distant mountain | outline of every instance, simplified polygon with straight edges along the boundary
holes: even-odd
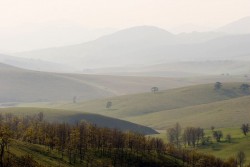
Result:
[[[38,60],[40,59],[24,58],[17,57],[1,54],[0,55],[0,62],[3,63],[8,64],[13,66],[31,70],[39,71],[56,72],[74,72],[78,71],[77,68],[71,67],[72,66],[63,65],[58,63],[46,61]]]
[[[82,69],[117,66],[124,66],[133,64],[136,65],[148,65],[178,61],[189,61],[196,60],[194,61],[215,60],[229,60],[250,54],[250,48],[248,47],[250,42],[250,35],[234,35],[226,36],[222,33],[196,33],[175,35],[157,27],[147,26],[140,26],[127,29],[105,36],[94,41],[89,42],[77,45],[39,50],[14,54],[17,56],[37,58],[54,62],[59,62],[62,64],[68,64]]]
[[[249,16],[228,24],[224,26],[217,29],[216,31],[228,33],[235,34],[249,34],[250,32],[250,16]]]
[[[249,74],[250,70],[249,61],[224,60],[220,61],[191,61],[177,62],[158,64],[146,66],[126,66],[122,67],[104,68],[89,70],[85,71],[86,73],[93,74],[118,75],[123,76],[146,76],[177,77],[181,78],[182,77],[192,77],[214,75],[244,75]]]
[[[14,55],[25,57],[29,57],[56,62],[67,63],[71,65],[75,65],[78,67],[82,67],[82,69],[90,67],[94,67],[109,66],[113,64],[121,65],[129,64],[138,63],[138,59],[144,59],[144,61],[153,61],[152,57],[146,57],[149,49],[164,45],[166,44],[171,45],[176,43],[174,35],[162,29],[156,27],[146,26],[141,26],[127,29],[105,36],[93,41],[77,45],[68,46],[64,47],[52,48],[45,49],[19,53]]]

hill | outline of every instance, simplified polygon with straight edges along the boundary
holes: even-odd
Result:
[[[63,73],[53,73],[34,71],[26,70],[3,64],[0,63],[0,81],[1,85],[0,90],[0,104],[7,103],[6,105],[15,105],[12,103],[27,102],[44,102],[67,101],[73,101],[73,97],[76,97],[76,101],[105,98],[108,97],[146,92],[150,91],[151,87],[156,86],[161,90],[169,89],[192,85],[206,83],[213,83],[219,80],[222,82],[226,82],[245,81],[249,79],[247,77],[239,76],[205,76],[201,77],[179,78],[154,77],[122,76],[98,75],[77,74]]]
[[[76,45],[61,47],[44,49],[24,52],[13,54],[17,56],[28,57],[66,64],[73,65],[82,69],[118,66],[124,66],[133,64],[138,65],[147,65],[177,61],[187,61],[194,60],[198,61],[211,60],[229,60],[238,56],[249,55],[250,51],[248,45],[250,41],[250,35],[228,35],[212,33],[184,34],[175,35],[157,27],[147,26],[140,26],[126,29],[117,32],[97,39],[89,42]]]
[[[52,73],[33,71],[26,70],[3,64],[0,64],[0,81],[1,85],[0,90],[0,103],[15,102],[40,102],[72,100],[75,95],[77,97],[77,101],[84,100],[94,99],[127,94],[143,92],[148,92],[152,86],[157,86],[162,89],[166,89],[199,83],[208,82],[202,79],[194,81],[195,80],[185,79],[181,80],[177,78],[146,77],[113,76],[103,75],[95,75],[73,74]]]
[[[73,67],[57,63],[47,61],[43,61],[39,59],[27,58],[23,58],[11,56],[3,54],[0,54],[0,62],[6,64],[21,68],[32,70],[40,71],[53,72],[73,72],[77,71],[77,69]]]
[[[239,98],[238,103],[242,103],[243,110],[245,106],[244,103],[248,97],[249,93],[242,92],[239,88],[242,83],[223,83],[223,88],[220,90],[214,90],[214,85],[212,84],[199,85],[162,91],[155,93],[149,93],[130,95],[89,101],[72,104],[59,103],[55,104],[47,105],[47,107],[51,107],[69,109],[81,111],[82,110],[123,119],[149,126],[158,129],[164,129],[169,126],[170,126],[176,122],[179,122],[185,125],[195,125],[205,127],[207,128],[214,124],[219,127],[223,127],[234,124],[240,125],[246,117],[236,112],[236,108],[242,105],[238,104],[234,104]],[[110,110],[105,108],[107,101],[110,101],[114,104]],[[231,109],[233,115],[227,114],[226,106]],[[235,115],[235,122],[230,120]],[[243,111],[247,114],[246,110]],[[218,121],[220,120],[226,120],[224,121]]]
[[[242,97],[226,100],[204,104],[174,109],[167,110],[163,110],[159,112],[147,114],[139,116],[128,118],[127,120],[133,121],[143,125],[153,127],[156,129],[165,129],[172,126],[177,122],[181,123],[183,127],[190,126],[199,126],[207,129],[213,126],[220,128],[236,127],[240,127],[242,124],[250,121],[249,118],[250,113],[249,112],[250,105],[249,104],[250,96],[245,96],[247,97]]]
[[[122,120],[109,117],[96,114],[80,112],[77,112],[70,110],[39,108],[24,108],[20,107],[22,108],[0,108],[0,113],[11,113],[15,115],[23,116],[28,115],[32,115],[30,116],[37,114],[41,112],[45,115],[44,119],[49,121],[52,122],[66,122],[70,124],[74,124],[78,122],[83,121],[96,125],[100,127],[104,127],[108,128],[117,129],[124,131],[131,131],[144,134],[154,134],[158,133],[154,130],[150,128],[137,124]]]
[[[186,77],[197,77],[211,75],[244,75],[249,74],[250,69],[248,61],[236,61],[222,60],[220,61],[190,61],[176,62],[159,64],[144,66],[134,66],[107,68],[95,69],[91,70],[87,70],[84,72],[91,74],[101,74],[110,75],[131,76],[149,76],[172,77],[177,77],[181,78]]]
[[[217,31],[222,32],[234,34],[249,34],[250,32],[250,16],[248,16],[230,23],[217,29]]]

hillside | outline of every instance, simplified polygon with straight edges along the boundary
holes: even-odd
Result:
[[[212,124],[219,127],[223,127],[235,125],[240,125],[245,119],[247,114],[247,107],[245,108],[249,93],[242,92],[239,88],[242,83],[223,83],[223,88],[220,90],[214,90],[214,84],[209,84],[187,87],[168,90],[155,93],[149,93],[130,95],[83,102],[72,104],[61,103],[45,104],[42,106],[46,107],[70,109],[80,111],[84,110],[85,111],[114,117],[138,123],[158,129],[164,129],[169,126],[170,126],[176,122],[180,122],[184,125],[195,125],[209,128]],[[107,101],[111,101],[113,105],[112,105],[111,109],[106,109],[106,105]],[[238,114],[240,104],[242,104],[242,110],[244,114]],[[232,115],[225,113],[230,109]],[[231,120],[234,115],[235,119]],[[238,103],[236,105],[232,102]],[[38,106],[40,104],[34,104]],[[224,107],[228,106],[228,108]],[[225,121],[218,121],[223,120]]]
[[[81,121],[85,121],[92,124],[96,125],[100,127],[113,128],[118,129],[124,131],[131,131],[140,133],[145,134],[153,134],[157,133],[156,131],[150,128],[137,124],[122,120],[109,117],[96,114],[80,112],[76,112],[71,110],[49,109],[43,108],[24,108],[20,107],[22,108],[0,108],[0,113],[10,113],[21,116],[29,115],[33,115],[37,114],[41,112],[45,115],[44,119],[53,122],[66,122],[72,124],[74,124]]]
[[[221,75],[225,74],[234,75],[242,75],[249,74],[250,69],[249,65],[249,61],[225,60],[219,61],[190,61],[176,62],[159,64],[144,66],[128,66],[123,67],[103,68],[83,71],[90,74],[102,74],[109,75],[132,76],[151,76],[172,77],[180,77],[178,78],[187,77],[197,77],[209,75]]]
[[[53,62],[45,61],[39,60],[41,59],[25,58],[17,57],[1,54],[0,55],[0,63],[2,63],[10,65],[17,67],[26,69],[39,71],[54,72],[73,72],[77,71],[77,69],[73,67]]]
[[[248,16],[230,23],[217,29],[217,31],[222,32],[234,34],[249,34],[250,32],[250,16]]]
[[[55,73],[42,72],[26,70],[3,64],[0,63],[0,81],[1,85],[0,90],[0,103],[38,102],[71,101],[73,104],[73,97],[76,97],[76,101],[88,100],[93,99],[98,99],[115,96],[140,93],[150,91],[151,87],[156,86],[161,90],[169,89],[205,83],[213,83],[219,80],[219,81],[224,82],[246,81],[250,79],[242,76],[208,76],[184,78],[155,77],[123,76],[98,75]]]
[[[148,92],[152,86],[157,86],[161,89],[167,89],[200,83],[209,82],[209,81],[202,79],[198,79],[194,80],[186,79],[181,80],[177,78],[146,77],[113,76],[103,75],[65,74],[41,72],[25,70],[4,64],[0,64],[0,81],[1,85],[0,90],[0,103],[15,102],[37,102],[60,101],[72,101],[74,96],[77,97],[76,101],[101,98],[134,93]]]
[[[190,126],[199,126],[205,128],[209,128],[213,126],[220,128],[233,127],[240,127],[244,123],[250,122],[250,111],[249,113],[250,106],[249,102],[250,96],[245,96],[247,97],[242,97],[205,104],[197,105],[186,107],[174,109],[160,111],[155,113],[147,114],[139,116],[127,118],[127,120],[155,128],[156,129],[165,129],[172,126],[177,122],[181,123],[183,127]]]
[[[250,42],[250,35],[228,35],[212,33],[198,34],[186,34],[175,35],[170,33],[165,30],[156,27],[148,26],[140,26],[126,29],[117,32],[97,39],[89,42],[76,45],[61,47],[44,49],[24,52],[13,54],[17,56],[35,58],[55,62],[59,62],[63,64],[73,65],[79,68],[84,69],[116,66],[137,65],[150,65],[160,63],[164,63],[176,61],[187,61],[194,60],[198,61],[211,60],[230,60],[238,56],[248,56],[250,52],[248,45]]]

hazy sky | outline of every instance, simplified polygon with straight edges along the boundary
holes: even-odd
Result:
[[[43,24],[47,22],[60,21],[66,21],[76,23],[91,28],[103,28],[105,27],[120,28],[128,27],[138,25],[153,25],[165,28],[177,26],[188,23],[192,23],[199,26],[216,27],[246,16],[250,16],[250,0],[0,0],[0,26],[5,27],[35,24]]]
[[[213,29],[246,16],[250,16],[250,0],[0,0],[0,52],[6,52],[4,53],[57,46],[74,44],[94,39],[104,34],[124,28],[141,25],[152,25],[160,27],[172,32],[178,33],[184,31],[188,32],[193,31],[204,31]]]

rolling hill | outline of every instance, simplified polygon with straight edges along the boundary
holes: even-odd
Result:
[[[246,17],[245,17],[241,19],[230,23],[217,29],[216,31],[228,33],[235,34],[249,34],[250,32],[250,16]]]
[[[220,90],[214,90],[213,84],[209,84],[180,88],[157,92],[158,93],[149,93],[130,95],[108,98],[100,100],[96,100],[81,102],[74,104],[58,103],[42,106],[44,107],[61,108],[82,111],[82,110],[93,113],[96,113],[122,119],[137,123],[158,129],[164,129],[172,125],[177,122],[179,122],[185,126],[190,125],[208,128],[213,125],[220,127],[237,126],[241,124],[249,118],[248,110],[250,106],[247,104],[249,100],[249,92],[244,92],[238,88],[243,83],[223,83],[223,88]],[[113,105],[111,109],[107,109],[105,108],[107,101],[111,101]]]
[[[150,76],[171,77],[177,77],[181,78],[186,77],[193,77],[211,75],[246,75],[250,73],[249,61],[236,61],[231,60],[231,61],[227,60],[223,61],[194,61],[176,62],[160,64],[151,65],[147,66],[135,66],[106,68],[87,70],[84,72],[91,74],[117,75],[124,76]]]
[[[16,57],[3,54],[0,54],[0,61],[1,63],[11,65],[17,67],[26,69],[39,71],[54,72],[75,72],[79,70],[80,69],[74,68],[74,67],[61,64],[47,61],[43,61],[39,59],[27,58]]]
[[[0,64],[0,81],[1,85],[0,90],[0,103],[37,102],[73,101],[73,97],[76,97],[78,101],[103,98],[121,95],[141,93],[150,91],[151,87],[156,86],[160,88],[160,90],[175,88],[204,83],[212,83],[219,80],[223,82],[245,81],[249,78],[238,76],[219,76],[187,78],[175,78],[153,77],[122,76],[98,75],[94,75],[62,73],[53,73],[34,71],[26,70],[3,64]]]
[[[150,65],[160,63],[164,63],[176,61],[190,61],[194,60],[198,61],[211,60],[230,60],[236,57],[247,55],[249,58],[250,50],[248,46],[250,42],[250,35],[228,35],[212,33],[185,34],[174,35],[160,28],[149,26],[141,26],[125,29],[117,32],[97,39],[89,42],[76,45],[61,47],[44,49],[24,52],[14,54],[15,56],[28,57],[66,64],[73,65],[79,68],[84,69],[105,67],[118,66],[124,66],[133,64],[138,65]]]
[[[182,127],[191,126],[199,126],[207,129],[213,126],[219,128],[238,127],[240,130],[240,126],[244,123],[250,122],[250,111],[249,113],[250,105],[249,106],[250,95],[245,97],[241,97],[205,104],[197,105],[175,109],[165,110],[158,112],[129,118],[126,120],[135,121],[140,124],[147,126],[153,127],[156,129],[165,129],[172,126],[177,122],[181,123]]]
[[[118,129],[124,131],[131,131],[144,134],[154,134],[158,133],[154,130],[150,128],[137,124],[122,120],[114,118],[104,116],[96,114],[80,112],[76,112],[71,110],[53,109],[41,108],[28,108],[18,107],[16,108],[0,108],[0,113],[4,114],[7,113],[11,113],[15,115],[25,116],[27,115],[31,116],[40,113],[38,112],[43,112],[45,120],[53,122],[65,122],[70,124],[74,124],[78,122],[83,121],[93,124],[97,125],[99,127],[113,128]]]

